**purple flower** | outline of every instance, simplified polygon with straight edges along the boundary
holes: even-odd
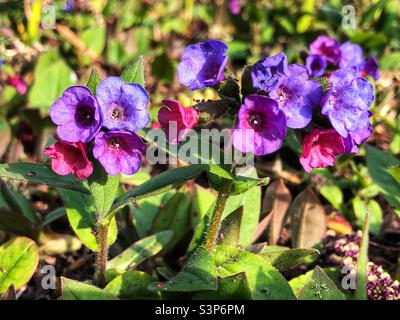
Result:
[[[126,83],[118,77],[108,77],[99,84],[96,90],[96,95],[103,118],[103,126],[111,130],[121,130],[125,129],[134,132],[148,125],[150,121],[149,115],[147,110],[147,106],[149,102],[149,97],[146,91],[141,85],[134,83]]]
[[[355,66],[359,68],[363,65],[364,61],[363,56],[363,52],[362,48],[358,45],[350,42],[344,42],[340,47],[341,56],[340,57],[339,67],[342,68],[351,67]]]
[[[310,45],[310,54],[315,55],[321,55],[325,57],[327,61],[331,63],[336,64],[339,62],[340,56],[340,45],[338,41],[329,37],[326,35],[322,35],[318,37]]]
[[[278,54],[270,57],[266,57],[265,59],[261,60],[254,64],[251,71],[251,75],[253,86],[258,89],[268,92],[276,88],[281,77],[288,73],[288,69],[287,58],[283,52]]]
[[[207,40],[209,41],[187,46],[183,53],[181,62],[178,66],[178,77],[181,84],[193,90],[197,90],[202,88],[214,86],[224,79],[224,72],[227,62],[227,45],[223,42],[216,40]]]
[[[263,155],[272,153],[280,148],[286,133],[286,118],[284,113],[280,110],[276,101],[265,96],[254,94],[246,96],[244,103],[241,107],[238,116],[238,122],[233,131],[232,140],[234,147],[242,152],[252,152],[256,155]]]
[[[4,65],[5,61],[4,59],[0,59],[0,68]]]
[[[279,104],[280,109],[285,113],[288,127],[293,128],[303,128],[308,125],[312,118],[312,108],[319,106],[322,96],[322,90],[321,86],[317,81],[309,80],[308,71],[304,66],[296,64],[290,64],[288,68],[287,76],[282,76],[277,87],[269,93],[270,97],[276,100]]]
[[[326,61],[325,57],[320,55],[311,55],[307,57],[306,62],[307,69],[311,77],[318,77],[322,76],[325,72],[327,64]]]
[[[107,173],[113,176],[122,173],[128,175],[134,174],[140,167],[142,159],[142,154],[145,154],[146,146],[139,136],[134,133],[126,131],[109,131],[107,132],[99,132],[95,138],[95,144],[93,148],[93,155],[102,165]]]
[[[50,116],[53,122],[57,125],[57,133],[60,139],[72,143],[82,141],[80,142],[87,143],[92,139],[100,129],[102,121],[99,107],[97,101],[93,96],[88,88],[83,86],[72,86],[65,90],[61,98],[55,101],[50,110]]]
[[[373,56],[371,56],[364,64],[361,73],[362,77],[363,76],[366,74],[372,76],[375,81],[379,79],[378,64],[378,63],[375,57]]]
[[[75,8],[75,3],[74,5],[75,0],[67,0],[64,5],[64,6],[63,10],[67,12],[72,12]]]
[[[329,118],[332,125],[341,136],[347,137],[350,132],[359,132],[368,129],[370,125],[369,118],[371,114],[368,109],[374,99],[374,92],[372,84],[367,80],[358,76],[358,72],[355,66],[350,68],[340,69],[332,73],[330,80],[330,87],[328,92],[323,99],[322,106],[322,113]]]

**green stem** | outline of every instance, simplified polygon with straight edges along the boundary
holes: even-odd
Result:
[[[204,245],[207,251],[211,252],[215,245],[220,229],[222,221],[223,214],[229,195],[229,191],[232,183],[227,183],[223,188],[218,194],[214,210],[209,227],[207,233],[206,239]]]
[[[97,237],[99,246],[99,250],[96,254],[96,269],[95,276],[97,283],[98,287],[104,287],[106,283],[105,278],[105,274],[108,255],[108,234],[109,224],[99,224],[97,230]]]

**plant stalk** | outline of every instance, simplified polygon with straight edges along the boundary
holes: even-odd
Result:
[[[108,241],[108,235],[109,223],[105,224],[99,224],[97,230],[97,238],[99,246],[99,250],[96,254],[96,262],[95,277],[98,286],[102,288],[106,285],[105,276],[106,267],[108,256],[108,248],[109,250]]]
[[[214,248],[221,226],[223,214],[229,195],[229,191],[232,183],[227,183],[223,188],[218,194],[217,198],[216,203],[209,227],[204,245],[208,252],[211,252]]]

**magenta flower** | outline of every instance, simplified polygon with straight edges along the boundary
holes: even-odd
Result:
[[[325,57],[327,62],[329,62],[333,64],[337,64],[339,62],[340,56],[340,45],[338,41],[329,37],[326,35],[322,35],[318,37],[310,45],[310,54],[313,55],[320,55]]]
[[[277,87],[269,93],[270,97],[277,101],[281,110],[285,113],[286,117],[287,126],[291,128],[304,128],[309,124],[312,118],[312,109],[320,105],[320,103],[322,96],[322,90],[321,86],[317,81],[309,80],[308,71],[304,66],[296,64],[290,64],[288,68],[287,76],[282,76]]]
[[[300,162],[306,172],[311,172],[313,168],[321,168],[334,165],[336,160],[336,156],[347,153],[353,152],[353,146],[352,139],[348,138],[344,138],[337,133],[334,129],[322,130],[314,128],[311,133],[307,134],[304,138],[302,145],[303,149],[300,158]]]
[[[175,144],[183,141],[185,138],[189,130],[195,127],[198,123],[198,118],[199,112],[192,108],[186,108],[181,106],[178,101],[170,100],[165,99],[161,102],[166,106],[159,110],[158,117],[159,122],[162,128],[166,129],[167,136],[170,142]],[[173,128],[173,131],[169,130]]]
[[[229,6],[230,12],[234,15],[235,15],[239,14],[241,9],[240,0],[230,0],[229,2]]]
[[[100,129],[102,122],[99,107],[97,101],[93,96],[88,88],[83,86],[72,86],[65,90],[63,94],[59,99],[55,101],[50,110],[50,116],[52,120],[57,126],[57,133],[60,139],[71,143],[80,141],[86,143],[93,139],[93,138]]]
[[[58,174],[62,176],[70,174],[74,174],[78,179],[86,179],[92,174],[93,170],[93,165],[88,159],[86,155],[86,146],[80,142],[74,143],[70,143],[60,140],[56,142],[56,143],[45,149],[45,155],[51,159],[51,166],[53,171]]]
[[[254,94],[246,96],[244,103],[240,108],[238,116],[238,122],[232,133],[232,142],[234,147],[242,152],[252,152],[256,155],[264,155],[272,153],[280,148],[286,133],[286,116],[280,109],[276,101],[265,96]]]
[[[207,40],[209,41],[187,46],[183,53],[181,62],[178,66],[178,77],[181,84],[193,90],[191,91],[213,86],[224,80],[224,72],[227,62],[227,45],[223,42],[216,40]]]
[[[278,54],[259,61],[253,65],[251,72],[251,77],[253,85],[256,89],[262,90],[266,92],[269,92],[277,87],[278,84],[281,77],[288,74],[288,70],[287,57],[283,52]]]
[[[137,134],[127,131],[109,131],[107,132],[99,132],[95,138],[95,144],[93,148],[93,155],[102,165],[107,173],[112,176],[120,174],[132,175],[140,168],[142,157],[146,150],[146,145]]]
[[[21,95],[23,95],[25,94],[27,90],[27,86],[21,76],[7,76],[6,83],[15,88],[17,92]]]
[[[363,52],[362,48],[358,45],[347,41],[340,46],[340,51],[341,53],[339,65],[340,68],[352,67],[354,66],[358,68],[359,70],[363,63],[364,63]]]
[[[329,91],[323,99],[322,104],[322,114],[328,117],[332,125],[341,136],[347,137],[349,133],[368,129],[370,125],[369,119],[371,114],[368,109],[374,99],[374,92],[372,84],[367,80],[358,76],[359,73],[356,67],[351,67],[337,70],[331,74]]]
[[[311,77],[321,77],[325,73],[327,65],[325,57],[320,55],[311,55],[307,57],[306,62],[307,69]]]
[[[121,78],[112,76],[105,79],[99,84],[96,90],[96,96],[99,104],[103,119],[103,126],[111,130],[128,130],[134,132],[147,126],[150,121],[149,115],[147,110],[147,106],[149,102],[149,97],[146,91],[141,85],[134,83],[125,83]]]

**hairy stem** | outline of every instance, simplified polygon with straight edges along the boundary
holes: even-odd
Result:
[[[223,213],[226,205],[231,184],[232,183],[227,183],[223,188],[218,194],[215,207],[207,233],[206,239],[204,245],[207,251],[211,252],[215,245],[218,235],[221,226]]]
[[[95,276],[97,283],[98,287],[104,287],[106,283],[105,282],[105,278],[104,273],[105,273],[108,255],[108,234],[109,224],[99,224],[97,230],[97,237],[99,246],[99,250],[96,254],[96,267]]]

